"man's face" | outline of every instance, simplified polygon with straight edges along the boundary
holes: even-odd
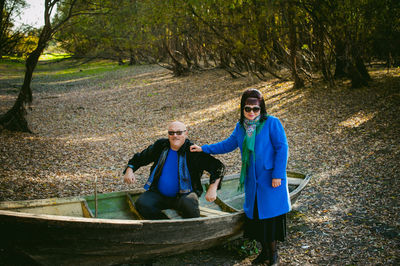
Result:
[[[183,123],[179,122],[174,122],[169,125],[168,130],[168,136],[171,148],[176,151],[183,145],[187,136],[186,126]]]

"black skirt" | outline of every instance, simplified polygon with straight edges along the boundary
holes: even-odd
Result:
[[[251,219],[246,216],[244,228],[244,237],[251,239],[254,239],[258,241],[271,242],[276,240],[280,241],[284,241],[286,237],[287,233],[286,226],[286,214],[270,218],[264,219],[259,219],[258,215],[257,200],[255,200],[255,204],[254,208],[253,219]]]

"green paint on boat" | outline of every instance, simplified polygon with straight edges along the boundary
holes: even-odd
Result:
[[[134,215],[131,211],[128,202],[127,192],[111,192],[113,193],[101,194],[97,194],[97,208],[98,206],[97,214],[97,218],[112,219],[123,219],[130,220],[135,219]],[[85,197],[89,208],[94,215],[95,213],[95,197],[93,195]]]

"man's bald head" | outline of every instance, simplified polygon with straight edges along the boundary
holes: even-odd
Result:
[[[171,122],[168,126],[168,131],[175,131],[175,129],[178,129],[182,131],[186,130],[186,126],[183,122],[177,121],[173,121],[175,122]],[[174,130],[171,130],[172,129]]]

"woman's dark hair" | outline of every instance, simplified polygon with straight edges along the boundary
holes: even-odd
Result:
[[[263,97],[260,91],[256,89],[248,89],[242,94],[241,101],[240,109],[241,109],[240,119],[240,123],[242,126],[245,118],[244,113],[244,108],[246,104],[247,99],[250,98],[256,98],[258,101],[261,110],[260,111],[260,122],[266,120],[268,116],[266,111],[265,102]]]

